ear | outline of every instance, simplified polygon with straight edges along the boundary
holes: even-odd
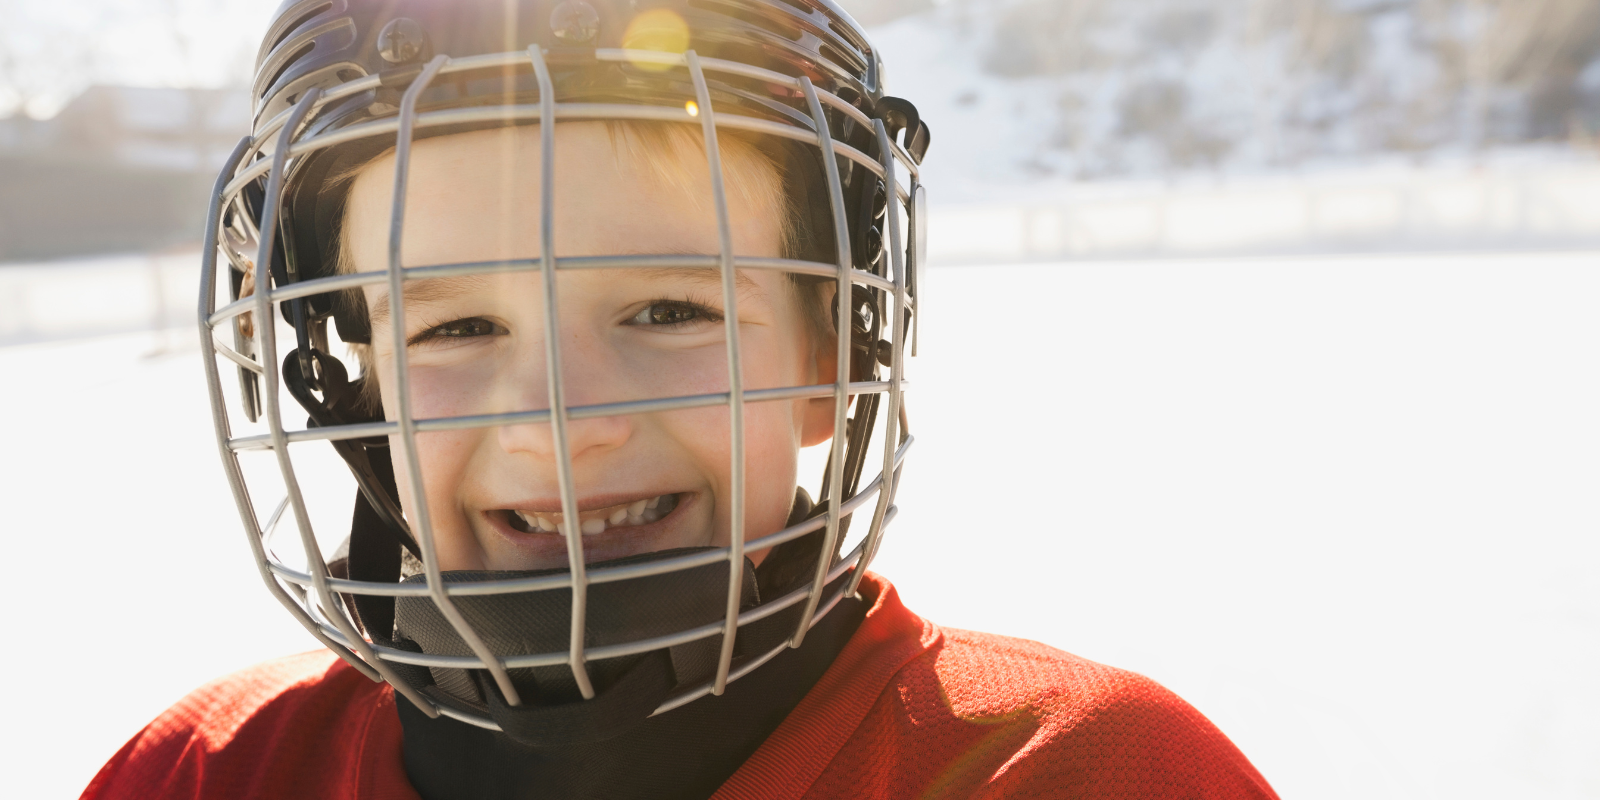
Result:
[[[829,441],[833,437],[835,402],[834,396],[806,400],[803,412],[801,439],[801,447],[809,447]],[[815,347],[815,384],[832,383],[837,377],[837,355],[833,337]]]
[[[834,434],[834,398],[813,398],[806,403],[802,428],[801,447],[809,447],[829,441]]]

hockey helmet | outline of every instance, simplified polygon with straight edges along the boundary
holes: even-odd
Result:
[[[288,0],[276,13],[257,59],[252,132],[239,142],[216,181],[207,223],[199,319],[218,445],[252,552],[268,589],[314,636],[368,677],[384,681],[429,716],[445,715],[531,742],[606,738],[622,727],[712,694],[802,641],[808,629],[856,589],[894,513],[895,485],[910,440],[902,403],[905,357],[914,349],[925,232],[924,191],[917,177],[930,132],[911,103],[884,94],[882,58],[854,21],[828,0]],[[368,320],[340,295],[370,284],[388,286],[392,319],[400,320],[407,282],[425,276],[515,272],[543,281],[546,326],[555,325],[557,275],[566,269],[658,267],[666,265],[718,273],[731,306],[734,270],[777,270],[833,283],[838,372],[829,384],[746,391],[739,380],[739,326],[727,324],[729,391],[711,396],[653,398],[595,408],[565,404],[559,340],[546,335],[549,407],[486,416],[419,419],[412,412],[401,368],[396,407],[372,409],[330,340],[330,321],[344,343],[370,343]],[[385,271],[339,274],[329,253],[347,200],[334,177],[392,151],[397,168],[390,241],[399,242],[412,142],[425,137],[553,120],[628,120],[690,126],[704,142],[723,245],[719,254],[557,258],[551,203],[541,205],[543,244],[539,257],[490,263],[406,265],[395,246]],[[737,510],[730,544],[585,564],[566,428],[573,418],[720,405],[730,409],[733,475],[742,476],[744,405],[809,397],[833,399],[834,437],[817,503],[799,500],[786,528],[748,542]],[[414,440],[430,430],[548,424],[555,445],[568,564],[536,573],[441,570],[427,511],[405,515],[397,485],[424,496]],[[803,154],[794,175],[804,242],[793,258],[751,259],[732,254],[716,132],[763,136]],[[331,444],[357,485],[353,521],[313,519],[295,453]],[[554,125],[541,125],[542,198],[552,197]],[[316,532],[349,525],[344,545],[325,554]],[[271,479],[240,465],[250,451],[270,452]],[[643,36],[639,20],[668,20],[679,36]],[[847,554],[840,545],[856,512],[867,531]],[[303,425],[290,425],[283,392],[310,415]],[[744,554],[764,547],[772,553],[757,571]],[[397,362],[404,366],[403,328],[397,322]]]

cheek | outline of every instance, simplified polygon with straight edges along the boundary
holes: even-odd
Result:
[[[407,393],[412,418],[417,420],[457,416],[468,416],[494,412],[496,403],[505,404],[498,397],[504,394],[509,382],[500,369],[504,360],[499,353],[474,354],[470,357],[443,358],[415,357],[410,360]],[[392,358],[383,357],[377,365],[380,394],[386,418],[393,421],[398,419],[398,387]]]
[[[470,471],[471,459],[483,434],[480,430],[421,432],[416,435],[417,459],[421,467],[430,507],[438,524],[441,512],[453,502],[454,487],[461,486]],[[468,414],[464,407],[469,401],[469,396],[451,387],[450,382],[436,380],[439,376],[428,369],[412,367],[410,385],[413,417],[419,419]],[[408,515],[416,515],[416,505],[405,470],[404,448],[399,435],[391,435],[390,450],[402,504]],[[392,362],[379,364],[377,371],[386,418],[397,419],[398,400]]]
[[[416,457],[421,470],[430,509],[437,525],[446,509],[456,506],[454,498],[458,487],[466,486],[471,477],[474,454],[478,448],[481,435],[475,431],[420,432],[416,437]],[[414,514],[416,508],[404,457],[404,448],[399,435],[390,436],[390,447],[397,484],[407,514]]]
[[[785,308],[773,324],[750,331],[744,338],[744,360],[747,388],[779,388],[814,384],[812,347],[805,324],[796,310]]]
[[[603,366],[613,375],[619,376],[628,387],[623,391],[632,397],[605,397],[605,401],[639,398],[659,398],[727,392],[729,384],[725,349],[719,344],[680,350],[622,346],[613,348],[617,362]]]
[[[745,409],[746,538],[763,536],[781,529],[792,506],[797,470],[798,436],[795,427],[794,404],[787,402],[748,403]],[[730,509],[732,441],[728,411],[718,408],[667,414],[662,424],[669,429],[671,437],[688,451],[701,472],[708,477],[716,495],[716,524],[719,541],[725,541],[731,529]]]
[[[747,403],[745,408],[746,538],[768,535],[782,529],[791,509],[795,492],[800,434],[796,403],[776,401]],[[725,541],[731,529],[730,507],[732,438],[729,412],[722,408],[709,408],[664,415],[663,424],[672,428],[671,436],[689,450],[705,475],[711,476],[718,496],[716,521],[719,541]],[[747,327],[743,341],[746,390],[806,385],[804,340],[785,326]],[[727,391],[726,362],[719,351],[689,368],[680,369],[669,391],[678,394],[705,393]],[[662,396],[668,387],[657,386],[651,396]]]
[[[793,415],[794,404],[786,402],[770,402],[747,407],[746,420],[747,525],[750,538],[767,535],[782,528],[793,504],[797,470],[798,438]]]
[[[753,492],[783,475],[792,475],[798,447],[798,432],[795,404],[781,401],[747,402],[744,407],[747,484]],[[719,406],[667,413],[660,418],[678,442],[694,453],[696,459],[709,474],[719,476],[719,484],[726,486],[729,474],[732,442],[729,409]],[[662,397],[727,392],[728,380],[725,356],[719,345],[657,361],[653,374],[660,379],[640,383],[634,388],[640,397]],[[748,327],[743,340],[744,383],[746,391],[793,386],[805,383],[795,346],[777,347],[781,333],[767,327]],[[792,492],[792,484],[781,488],[782,493]]]

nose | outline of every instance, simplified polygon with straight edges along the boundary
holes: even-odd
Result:
[[[630,418],[625,416],[607,416],[587,419],[568,419],[566,427],[569,450],[574,463],[582,458],[620,448],[631,437],[633,426]],[[554,426],[553,422],[504,426],[499,429],[499,442],[506,452],[531,454],[540,458],[554,460],[557,452],[554,436]]]
[[[634,426],[631,416],[604,416],[567,420],[566,428],[569,451],[574,463],[586,456],[592,456],[622,447],[632,437]],[[553,461],[557,454],[553,421],[505,426],[498,429],[499,442],[507,453],[522,453]],[[566,370],[562,382],[566,408],[616,401],[619,393],[610,391],[605,378],[612,371],[586,368],[581,370]],[[527,360],[514,384],[519,387],[514,407],[524,409],[550,408],[549,386],[542,358]]]

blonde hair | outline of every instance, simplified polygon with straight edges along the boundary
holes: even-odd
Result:
[[[749,139],[732,131],[718,131],[718,148],[728,199],[748,207],[774,210],[780,217],[780,251],[786,258],[797,258],[801,246],[796,197],[785,189],[789,183],[785,166],[780,159],[766,152]],[[700,130],[682,124],[610,121],[605,125],[613,147],[619,158],[626,155],[637,164],[647,165],[656,178],[664,184],[682,189],[689,195],[710,204],[710,197],[687,191],[694,188],[694,175],[706,172],[705,150]]]

